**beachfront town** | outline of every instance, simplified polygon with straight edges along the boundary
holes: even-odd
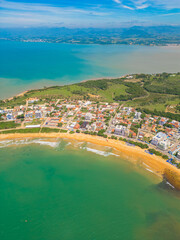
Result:
[[[118,139],[123,141],[132,146],[137,145],[143,148],[150,154],[156,154],[160,153],[163,158],[171,164],[180,167],[180,122],[160,116],[154,116],[137,111],[134,107],[125,107],[118,103],[93,102],[89,101],[58,99],[43,103],[37,98],[31,98],[26,100],[26,105],[16,106],[12,109],[2,108],[0,110],[0,134],[15,132],[25,132],[29,131],[48,132],[57,132],[82,133],[101,136],[107,138]]]

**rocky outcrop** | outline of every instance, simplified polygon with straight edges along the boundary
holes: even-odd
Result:
[[[164,174],[165,179],[171,184],[178,190],[180,190],[180,174],[177,172],[173,171],[169,169],[165,169]]]

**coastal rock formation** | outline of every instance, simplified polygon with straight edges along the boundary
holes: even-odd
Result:
[[[177,174],[179,173],[166,168],[164,174],[165,179],[171,184],[178,190],[180,190],[180,174]]]

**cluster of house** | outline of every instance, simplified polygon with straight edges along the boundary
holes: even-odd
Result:
[[[145,114],[138,111],[134,108],[121,106],[117,103],[103,103],[87,101],[73,100],[52,100],[48,102],[45,100],[40,102],[38,98],[32,98],[27,100],[26,105],[16,106],[12,109],[8,109],[6,108],[0,109],[0,121],[14,121],[17,123],[23,123],[23,127],[36,127],[40,126],[52,128],[60,128],[72,131],[77,131],[83,132],[85,131],[97,133],[102,130],[106,134],[110,136],[122,136],[126,138],[132,138],[138,141],[144,141],[150,143],[154,146],[163,151],[168,151],[177,156],[175,157],[180,157],[180,124],[178,121],[170,120],[167,118]]]
[[[18,107],[14,107],[13,109],[0,109],[0,112],[1,120],[8,121],[10,121],[17,120],[20,115],[24,114],[25,108],[25,106],[16,106]]]

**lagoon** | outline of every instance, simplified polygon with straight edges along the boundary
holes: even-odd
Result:
[[[47,43],[37,43],[8,41],[0,41],[0,100],[9,97],[28,89],[41,88],[45,86],[60,85],[69,84],[82,81],[83,80],[106,77],[118,77],[125,74],[138,73],[179,72],[180,54],[180,47],[139,46],[119,45],[85,45],[69,44]]]

